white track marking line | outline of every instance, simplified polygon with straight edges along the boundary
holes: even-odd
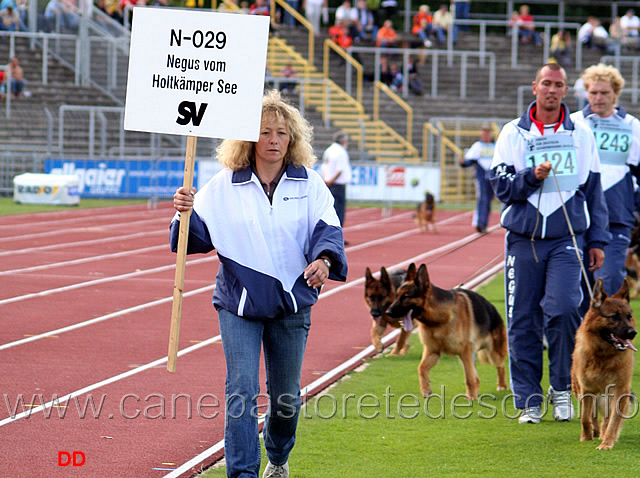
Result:
[[[79,216],[67,217],[31,222],[4,224],[0,224],[0,230],[5,229],[10,229],[32,227],[38,226],[55,225],[85,221],[86,219],[90,219],[93,221],[100,219],[101,220],[112,218],[122,218],[123,215],[121,211],[120,213],[98,214],[87,214]],[[148,217],[151,214],[164,214],[167,212],[163,209],[159,209],[153,210],[148,209],[144,210],[141,210],[130,213],[131,216],[135,214]]]
[[[129,313],[144,309],[170,301],[172,296],[111,313],[92,319],[68,326],[39,334],[12,342],[6,344],[0,345],[0,350],[6,349],[45,338],[52,335],[56,335],[97,323]],[[426,258],[432,255],[441,253],[454,248],[468,240],[477,237],[478,233],[475,233],[464,238],[419,255],[388,268],[389,271],[405,266],[409,264]],[[345,284],[336,287],[321,293],[319,299],[329,297],[341,291],[351,288],[364,282],[365,278],[361,277]],[[196,290],[184,293],[184,297],[187,297],[211,290],[214,286],[207,286]],[[395,236],[390,236],[387,240],[395,240]],[[210,259],[217,260],[217,256]],[[203,258],[202,260],[210,258]]]
[[[31,272],[41,270],[80,264],[103,260],[107,260],[134,254],[140,254],[163,249],[168,249],[167,243],[162,245],[152,246],[143,248],[100,255],[47,264],[43,264],[19,269],[0,271],[0,276],[4,275]]]
[[[30,247],[22,249],[0,251],[0,256],[21,254],[72,247],[76,247],[88,245],[102,244],[100,243],[128,240],[136,238],[159,234],[167,234],[167,230],[153,230],[155,231],[141,232],[116,236],[112,236],[95,239],[62,243],[50,244],[50,245]]]
[[[4,350],[45,338],[54,335],[58,335],[108,320],[163,304],[172,302],[173,296],[170,296],[149,302],[123,309],[91,319],[53,330],[4,344],[0,345],[0,351]],[[209,291],[213,290],[216,285],[210,285],[184,293],[183,296],[185,298]]]
[[[23,301],[34,298],[47,296],[58,293],[65,292],[91,286],[130,278],[170,270],[176,268],[174,263],[169,265],[161,266],[154,268],[107,277],[78,283],[38,292],[31,293],[0,300],[0,305]],[[218,260],[217,256],[188,260],[186,266]]]
[[[176,264],[171,264],[155,268],[91,280],[57,288],[49,289],[38,292],[25,294],[4,299],[0,299],[0,305],[12,303],[45,296],[91,286],[103,283],[115,281],[168,270],[174,268]],[[377,245],[396,240],[400,237],[404,237],[408,235],[416,234],[419,232],[414,228],[407,231],[394,235],[361,244],[356,246],[348,247],[347,251],[351,252],[365,248],[371,245]],[[197,264],[213,259],[210,258],[204,258],[202,259],[192,259],[187,262],[188,265]],[[454,221],[468,213],[464,213],[447,219],[438,224],[443,224]],[[377,223],[391,219],[389,218],[378,220],[372,222]]]
[[[14,236],[4,236],[0,237],[0,240],[5,241],[11,241],[47,237],[59,235],[63,234],[68,235],[74,232],[83,232],[90,231],[93,229],[108,229],[117,228],[125,226],[131,227],[131,221],[102,225],[96,224],[66,229],[57,229],[50,231],[38,233],[31,233]],[[161,221],[166,222],[167,218],[153,218],[155,219],[141,220],[136,222],[136,225],[156,223]]]
[[[64,403],[75,397],[137,374],[167,362],[168,358],[165,357],[135,368],[131,370],[85,387],[58,398],[58,399],[28,410],[7,418],[0,420],[0,427],[26,417],[30,417],[33,413],[37,413],[43,411],[47,408]],[[178,352],[178,357],[182,356],[197,350],[220,340],[220,334],[199,343],[186,348]]]

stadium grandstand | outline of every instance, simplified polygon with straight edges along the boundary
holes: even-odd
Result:
[[[510,0],[472,1],[469,19],[453,19],[457,35],[455,43],[451,34],[442,45],[434,38],[429,46],[412,33],[412,19],[422,4],[428,4],[434,12],[444,1],[404,1],[392,19],[400,41],[392,48],[378,48],[370,37],[341,46],[329,32],[339,0],[330,0],[328,14],[317,32],[301,10],[297,11],[283,0],[270,0],[271,25],[265,86],[281,88],[285,81],[280,73],[287,64],[297,71],[285,93],[314,126],[316,155],[320,156],[339,128],[349,133],[352,166],[360,168],[353,185],[386,181],[387,186],[399,185],[405,179],[396,175],[405,168],[428,169],[436,184],[428,185],[442,203],[471,204],[474,199],[473,171],[458,168],[457,158],[478,138],[482,124],[489,123],[496,136],[505,122],[519,115],[532,98],[531,83],[538,66],[553,59],[550,48],[552,36],[560,30],[568,31],[573,45],[565,61],[571,91],[565,100],[573,112],[581,100],[572,87],[585,67],[600,62],[617,65],[628,82],[622,95],[626,110],[639,116],[637,46],[612,41],[607,49],[583,47],[576,36],[589,15],[598,16],[606,28],[638,2],[608,1],[528,0],[542,45],[518,41],[518,27],[510,23],[511,14],[524,3]],[[0,71],[5,83],[0,112],[0,195],[9,196],[13,193],[13,178],[23,172],[81,174],[81,195],[167,198],[180,184],[186,137],[124,131],[123,122],[133,1],[124,1],[116,13],[101,2],[61,0],[28,0],[16,4],[21,20],[19,29],[0,32]],[[161,8],[195,8],[244,14],[245,2],[186,0],[162,0]],[[10,58],[18,57],[26,79],[22,96],[12,96],[7,90]],[[197,158],[203,165],[215,159],[217,140],[202,138],[198,143]],[[393,86],[385,83],[380,66],[385,60],[395,63],[403,78]],[[349,199],[386,200],[394,198],[359,195],[357,186]],[[424,192],[425,184],[409,183],[406,188],[414,187],[419,198]],[[109,182],[115,171],[124,171],[122,183]],[[287,13],[295,19],[294,25],[279,20]],[[202,165],[197,172],[203,179],[209,171]],[[419,80],[423,91],[417,91],[411,80]],[[133,179],[145,175],[144,182]]]

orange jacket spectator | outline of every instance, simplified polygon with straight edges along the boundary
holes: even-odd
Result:
[[[428,6],[426,5],[420,5],[419,10],[413,18],[412,34],[417,35],[420,30],[426,30],[427,26],[432,23],[433,17]]]
[[[393,28],[391,20],[385,20],[384,24],[378,31],[376,39],[376,46],[381,47],[394,47],[398,41],[399,38],[396,32]]]

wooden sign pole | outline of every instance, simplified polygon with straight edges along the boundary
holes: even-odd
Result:
[[[186,256],[191,210],[185,212],[181,212],[177,250],[176,268],[174,285],[172,310],[167,367],[168,372],[175,372],[176,368],[183,294]],[[187,191],[191,191],[193,184],[194,168],[197,137],[193,136],[188,136],[186,150],[183,186]]]

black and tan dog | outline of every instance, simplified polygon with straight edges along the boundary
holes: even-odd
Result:
[[[622,426],[623,418],[629,415],[634,355],[632,351],[637,351],[631,342],[636,334],[635,323],[629,303],[629,290],[627,278],[617,293],[608,298],[603,288],[603,279],[598,279],[594,287],[593,296],[590,307],[577,331],[571,372],[572,390],[582,406],[580,441],[589,441],[597,434],[602,441],[597,449],[601,450],[612,449],[617,440]],[[603,418],[599,426],[597,420],[598,411]]]
[[[425,200],[416,206],[416,212],[414,216],[415,219],[421,232],[427,232],[430,224],[434,233],[437,233],[435,222],[436,202],[434,196],[428,190],[425,194]]]
[[[507,335],[501,316],[493,305],[482,296],[472,291],[464,289],[441,289],[431,284],[426,266],[422,264],[418,269],[413,262],[408,268],[406,280],[396,292],[396,299],[387,311],[388,315],[397,318],[410,316],[417,320],[420,337],[423,347],[423,354],[418,369],[421,393],[426,397],[432,393],[429,375],[429,371],[438,361],[442,353],[459,356],[464,368],[467,398],[478,399],[479,379],[474,362],[474,355],[481,350],[487,351],[484,358],[497,368],[497,390],[506,390],[507,386],[505,376],[505,360],[507,353]]]
[[[387,308],[391,305],[395,298],[396,289],[403,283],[406,275],[406,270],[398,270],[391,273],[391,276],[384,267],[381,268],[379,280],[374,278],[369,267],[367,266],[365,276],[365,288],[364,293],[365,301],[369,309],[373,322],[371,330],[371,335],[372,343],[377,351],[380,352],[384,349],[381,339],[388,325],[394,328],[403,327],[394,347],[389,355],[405,355],[409,347],[409,343],[408,339],[414,324],[412,320],[405,322],[403,320],[393,319],[386,314]]]

